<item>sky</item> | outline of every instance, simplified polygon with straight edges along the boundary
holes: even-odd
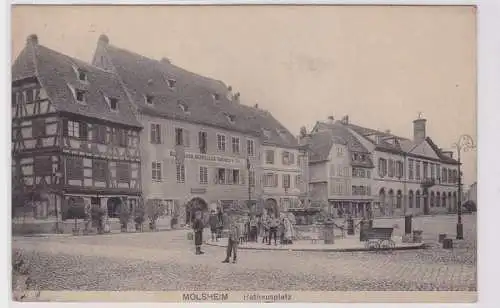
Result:
[[[329,115],[338,119],[348,114],[350,122],[375,129],[386,130],[403,137],[413,138],[413,122],[420,112],[427,121],[427,133],[439,147],[450,151],[461,135],[468,134],[476,141],[476,99],[477,95],[476,74],[476,10],[472,7],[378,6],[267,6],[36,6],[16,6],[12,12],[12,60],[24,48],[28,34],[37,34],[40,44],[84,61],[91,62],[99,35],[106,34],[113,45],[156,59],[167,57],[175,64],[191,71],[223,81],[241,94],[242,103],[258,106],[269,111],[294,134],[298,134],[301,126],[311,129],[317,121],[325,121]],[[476,181],[476,150],[462,153],[464,184],[468,185]]]

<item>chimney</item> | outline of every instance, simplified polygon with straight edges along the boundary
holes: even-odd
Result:
[[[240,93],[238,92],[236,92],[233,97],[233,101],[235,102],[239,102],[240,97]]]
[[[103,34],[102,33],[99,37],[99,43],[106,45],[109,44],[109,39],[107,35]]]
[[[171,63],[170,59],[166,58],[168,57],[165,57],[161,58],[160,62],[164,63],[165,64],[169,64]]]
[[[348,115],[344,115],[346,116],[342,117],[341,123],[346,125],[349,124],[349,119]]]
[[[258,109],[260,107],[258,106],[260,105],[256,104],[255,103],[254,108]]]
[[[426,119],[422,118],[418,117],[420,118],[414,120],[413,122],[414,130],[414,141],[418,143],[422,142],[425,140],[426,136]]]
[[[387,134],[391,134],[391,130],[390,129],[386,129],[385,132]]]
[[[227,88],[227,99],[231,101],[233,98],[232,90],[232,86],[230,84]]]
[[[328,120],[327,123],[329,124],[333,124],[334,122],[334,117],[332,116],[328,116]]]
[[[39,45],[38,44],[38,38],[36,34],[32,34],[28,36],[27,40],[27,44]]]

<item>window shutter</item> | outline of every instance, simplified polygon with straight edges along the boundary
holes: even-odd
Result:
[[[241,185],[245,184],[245,178],[249,172],[250,171],[240,171],[240,184],[243,184]]]
[[[189,147],[190,145],[190,134],[188,130],[183,130],[184,138],[184,146]]]
[[[278,174],[274,174],[274,183],[275,181],[274,186],[277,187],[278,187]]]
[[[68,120],[66,119],[65,118],[62,122],[62,126],[63,136],[67,137],[68,135]]]
[[[217,169],[215,169],[214,176],[213,178],[214,184],[219,184],[219,170]]]
[[[150,141],[151,143],[155,143],[156,142],[155,138],[154,129],[155,131],[155,126],[154,124],[150,124]]]

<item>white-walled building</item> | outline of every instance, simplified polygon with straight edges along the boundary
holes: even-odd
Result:
[[[426,135],[426,120],[420,118],[413,121],[414,135],[412,139],[399,137],[387,132],[382,132],[352,124],[346,115],[341,121],[334,121],[331,117],[328,122],[317,123],[311,134],[310,180],[312,200],[328,204],[329,211],[337,215],[350,214],[356,216],[369,211],[376,216],[396,216],[408,214],[426,214],[450,212],[455,211],[457,202],[458,162],[454,159],[451,152],[443,151],[435,145],[431,138]]]
[[[249,202],[260,207],[272,202],[270,207],[277,212],[279,205],[286,209],[300,194],[293,185],[300,171],[296,162],[299,147],[296,138],[267,111],[241,103],[239,93],[232,93],[232,88],[220,81],[195,74],[172,64],[168,59],[155,60],[112,45],[103,34],[99,39],[92,64],[117,74],[134,105],[137,118],[144,128],[141,134],[142,184],[142,195],[145,202],[155,202],[165,207],[167,215],[179,217],[179,223],[189,223],[194,209],[207,210],[219,206],[225,209],[248,209]]]

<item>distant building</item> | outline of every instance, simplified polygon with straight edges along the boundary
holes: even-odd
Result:
[[[56,216],[60,219],[73,218],[68,216],[69,208],[74,205],[89,207],[93,204],[106,208],[109,217],[116,217],[121,206],[134,207],[140,200],[141,190],[139,137],[142,126],[135,118],[129,98],[116,75],[40,45],[36,35],[31,35],[12,67],[12,190],[13,212],[16,217],[34,212],[35,218],[43,219]],[[24,213],[26,207],[34,210]]]
[[[466,200],[464,201],[472,201],[477,207],[477,182],[474,182],[469,188],[466,194]]]
[[[457,202],[458,163],[452,156],[451,152],[441,151],[426,134],[425,126],[426,120],[419,118],[414,121],[414,139],[401,138],[388,132],[382,132],[352,124],[347,116],[340,121],[335,121],[331,116],[327,122],[318,122],[311,132],[310,151],[310,169],[309,180],[311,188],[311,198],[313,202],[320,202],[333,214],[337,216],[351,215],[396,216],[407,214],[429,214],[455,211]]]

